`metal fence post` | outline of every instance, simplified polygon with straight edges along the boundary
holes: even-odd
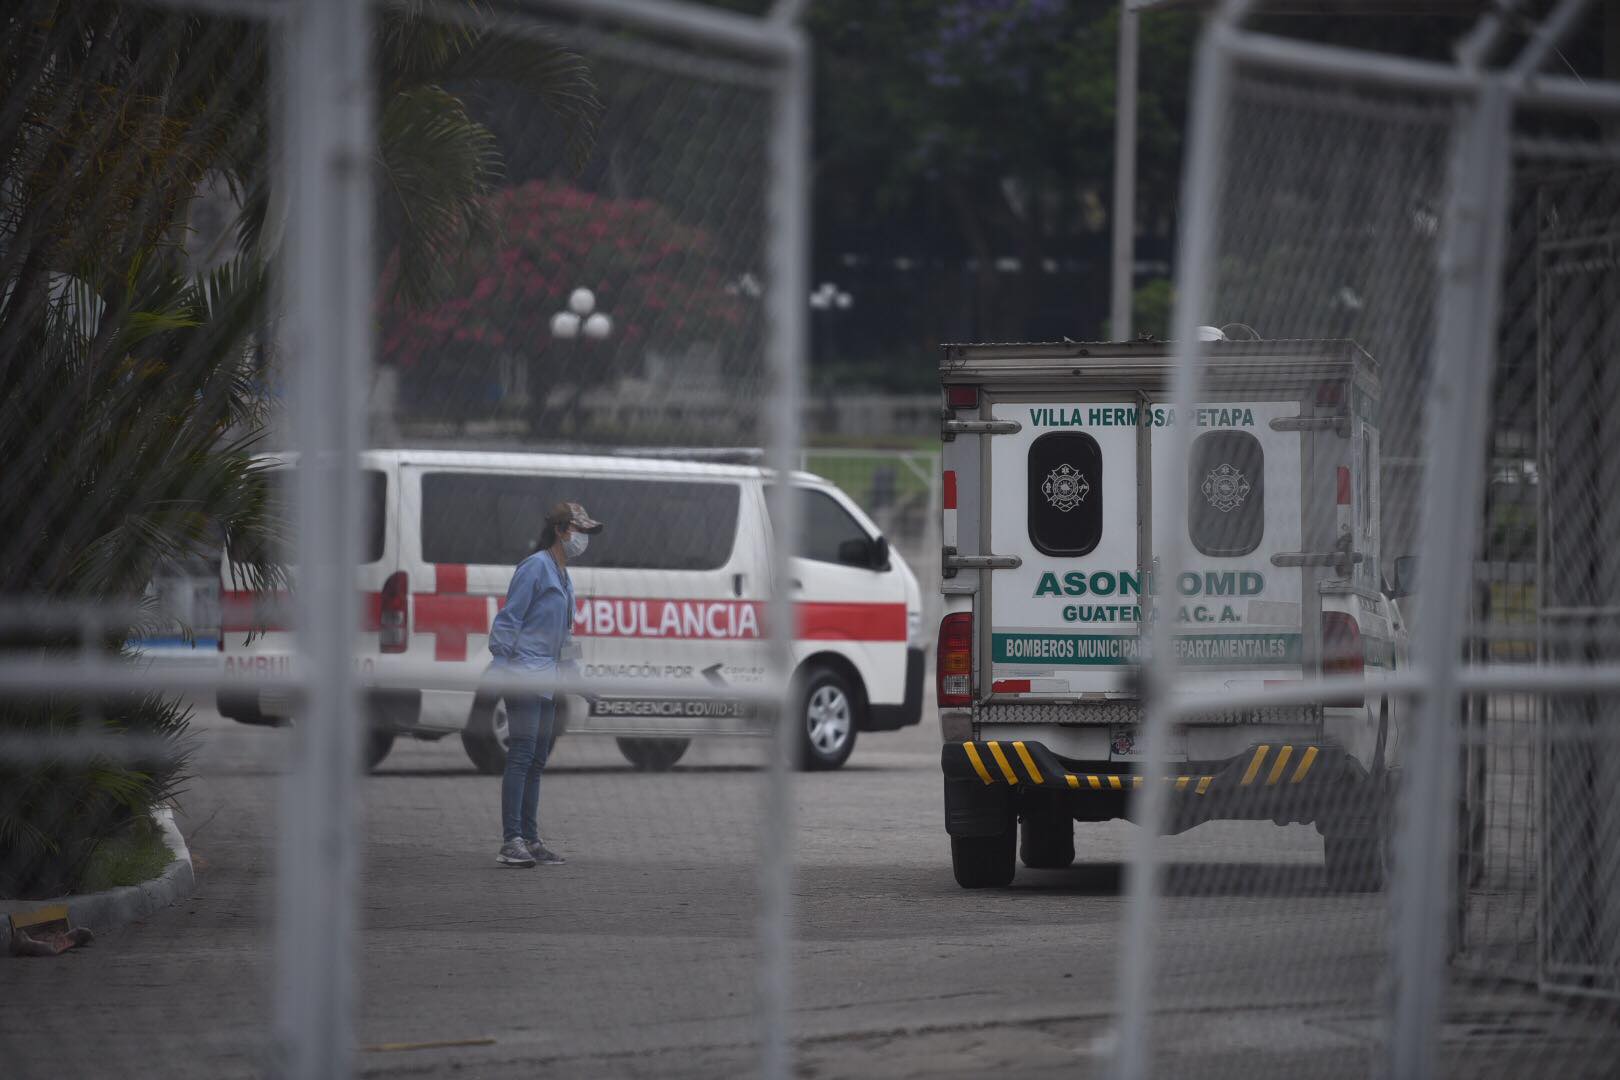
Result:
[[[1494,366],[1511,147],[1511,98],[1500,79],[1485,80],[1475,101],[1465,102],[1451,163],[1449,205],[1439,267],[1440,288],[1434,366],[1428,396],[1419,564],[1424,574],[1424,613],[1414,645],[1415,662],[1428,677],[1401,799],[1392,903],[1395,919],[1391,939],[1395,991],[1388,1073],[1395,1077],[1420,1077],[1434,1074],[1449,940],[1458,776],[1461,642],[1467,621],[1484,477],[1483,460]]]
[[[1213,292],[1217,229],[1217,192],[1224,132],[1228,118],[1233,62],[1226,50],[1228,34],[1250,6],[1248,0],[1228,0],[1211,22],[1199,47],[1192,86],[1191,138],[1183,175],[1183,217],[1178,256],[1178,290],[1173,316],[1172,340],[1178,343],[1172,389],[1176,413],[1190,416],[1203,380],[1204,360],[1198,330]],[[1159,832],[1169,810],[1165,785],[1147,783],[1136,794],[1137,824],[1127,867],[1125,929],[1119,964],[1119,1040],[1112,1073],[1119,1080],[1135,1080],[1151,1073],[1152,1007],[1157,924],[1160,910]],[[1144,667],[1143,750],[1140,772],[1147,777],[1161,776],[1168,755],[1171,721],[1167,708],[1177,669],[1171,620],[1161,618],[1150,625],[1152,652]],[[1185,531],[1174,530],[1161,551],[1163,579],[1173,581],[1186,557]],[[1165,450],[1172,460],[1184,460],[1191,444],[1186,424],[1169,426]],[[1176,506],[1181,494],[1173,490],[1155,495]]]
[[[1116,75],[1115,161],[1112,221],[1111,325],[1109,337],[1117,341],[1129,340],[1133,337],[1134,233],[1137,134],[1139,30],[1140,14],[1131,0],[1121,0],[1119,16],[1118,56]]]
[[[791,896],[793,874],[790,759],[796,748],[796,728],[788,724],[794,612],[791,557],[799,531],[800,501],[792,497],[792,471],[800,465],[808,259],[809,54],[802,31],[785,25],[781,30],[794,41],[773,91],[773,116],[769,148],[768,228],[778,240],[769,250],[767,359],[770,375],[769,417],[772,429],[769,461],[777,479],[767,492],[775,528],[769,620],[770,632],[769,675],[783,695],[768,763],[763,812],[759,946],[760,1075],[770,1080],[785,1080],[793,1074],[790,1038],[792,913]]]
[[[352,671],[353,639],[359,616],[354,570],[360,532],[356,462],[361,424],[361,377],[371,358],[373,122],[370,7],[366,0],[304,0],[284,23],[281,56],[280,179],[288,217],[280,287],[286,314],[281,349],[293,368],[293,431],[301,457],[297,495],[297,659],[307,680],[290,768],[281,790],[276,939],[275,1070],[286,1077],[338,1077],[351,1071],[358,846],[355,800],[361,714]]]

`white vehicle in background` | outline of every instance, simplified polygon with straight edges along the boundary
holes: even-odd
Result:
[[[1027,867],[1067,867],[1075,857],[1074,824],[1132,816],[1132,792],[1146,781],[1170,784],[1172,832],[1218,818],[1314,823],[1324,837],[1329,877],[1351,887],[1376,888],[1382,883],[1387,843],[1386,789],[1403,741],[1398,702],[1379,693],[1379,680],[1407,659],[1401,615],[1380,575],[1378,372],[1373,359],[1351,341],[1209,342],[1207,395],[1190,416],[1176,417],[1168,399],[1174,351],[1164,343],[950,345],[940,366],[944,399],[944,599],[937,662],[946,816],[955,876],[963,887],[1000,886],[1013,880],[1020,827]],[[1181,670],[1177,689],[1210,706],[1172,730],[1167,777],[1139,773],[1139,668],[1156,618],[1171,618]],[[1317,675],[1363,675],[1366,692],[1307,705],[1223,710],[1222,693],[1297,682]],[[1175,581],[1159,580],[1156,556],[1174,530],[1185,530],[1188,557]],[[1172,424],[1192,426],[1189,458],[1172,460],[1167,451]],[[1158,497],[1177,470],[1187,478],[1185,504]]]
[[[578,501],[607,526],[569,567],[577,591],[574,631],[584,678],[678,682],[682,691],[568,698],[564,712],[567,732],[614,736],[627,759],[640,768],[672,767],[695,736],[762,733],[753,709],[727,695],[727,687],[757,684],[766,679],[766,612],[774,547],[765,494],[771,474],[759,467],[644,458],[418,450],[373,450],[361,458],[368,524],[359,580],[367,605],[355,652],[363,677],[411,665],[465,675],[486,670],[488,631],[517,563],[533,551],[545,508],[563,499]],[[794,643],[801,766],[835,769],[850,757],[858,733],[895,730],[920,720],[925,660],[918,581],[869,518],[844,492],[818,476],[797,473],[806,532],[791,565],[798,625]],[[412,690],[372,691],[368,761],[375,766],[400,734],[429,740],[459,733],[475,766],[488,773],[504,768],[506,736],[504,705],[492,696],[434,688],[431,675]],[[284,668],[292,662],[293,636],[268,621],[255,595],[232,591],[233,571],[224,564],[222,651],[227,675]],[[251,725],[282,723],[290,709],[268,695],[245,691],[219,694],[220,713]]]

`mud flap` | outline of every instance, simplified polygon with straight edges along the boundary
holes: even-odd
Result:
[[[986,837],[1002,835],[1007,829],[1009,820],[1015,813],[1012,787],[1003,785],[985,785],[977,781],[945,777],[944,782],[944,793],[946,828],[949,835],[959,837]]]

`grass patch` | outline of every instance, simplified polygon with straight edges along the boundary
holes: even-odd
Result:
[[[837,449],[928,451],[938,453],[942,445],[940,436],[936,434],[916,436],[891,436],[874,433],[865,435],[806,435],[806,448],[813,453],[816,448]]]
[[[892,498],[900,499],[927,497],[931,483],[919,475],[904,463],[883,452],[875,452],[870,456],[847,453],[819,453],[811,449],[806,455],[805,465],[808,471],[833,482],[864,506],[870,507],[876,500],[876,494],[880,486],[886,488]],[[885,470],[889,477],[881,486],[878,481],[879,470]]]
[[[175,858],[164,840],[163,831],[149,818],[142,817],[97,846],[89,861],[78,890],[85,893],[102,891],[120,886],[137,885],[157,877]]]

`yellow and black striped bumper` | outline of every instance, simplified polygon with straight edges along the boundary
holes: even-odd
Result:
[[[1033,790],[1073,791],[1077,794],[1119,792],[1141,787],[1146,778],[1126,767],[1100,773],[1071,766],[1038,742],[989,740],[944,743],[941,766],[947,778]],[[1193,797],[1271,789],[1292,790],[1338,782],[1344,775],[1344,752],[1336,748],[1313,745],[1262,743],[1224,762],[1205,763],[1201,769],[1162,776],[1161,781]]]

